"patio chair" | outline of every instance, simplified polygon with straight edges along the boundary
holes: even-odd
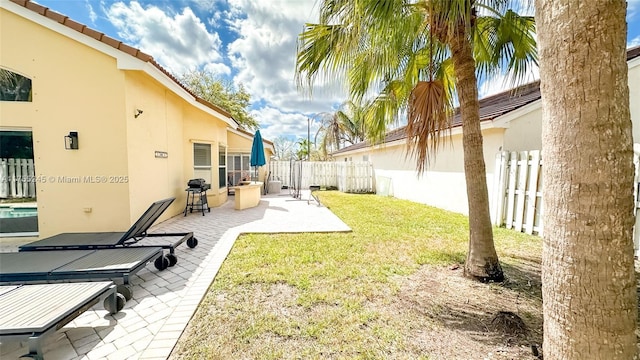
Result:
[[[0,341],[13,338],[21,340],[26,338],[28,342],[29,353],[22,356],[43,359],[42,341],[45,336],[55,332],[93,306],[102,298],[104,299],[104,306],[112,315],[124,308],[124,301],[116,291],[116,287],[111,281],[107,282],[91,282],[5,286],[0,286],[0,337]]]
[[[169,254],[165,255],[171,267],[177,263],[177,257],[175,253],[175,248],[185,242],[189,248],[195,248],[198,243],[192,232],[182,233],[148,233],[149,229],[153,224],[176,198],[170,198],[154,202],[132,226],[127,232],[99,232],[77,233],[64,233],[19,246],[19,252],[53,250],[77,250],[104,249],[125,247],[129,248],[144,247],[159,247],[169,250]],[[178,241],[161,244],[141,245],[137,244],[142,240],[149,238],[171,238],[180,237]]]
[[[162,247],[139,247],[135,248],[121,248],[82,250],[57,250],[26,252],[18,252],[0,253],[0,285],[63,282],[72,282],[92,280],[109,280],[122,279],[122,284],[117,285],[117,291],[127,300],[131,299],[130,278],[152,261],[158,270],[164,270],[169,266],[169,262],[164,255]]]

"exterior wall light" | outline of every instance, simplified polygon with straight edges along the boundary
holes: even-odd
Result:
[[[136,109],[134,114],[134,118],[138,118],[143,112],[144,111],[140,109]]]
[[[78,136],[78,132],[74,131],[70,132],[69,131],[69,135],[64,136],[65,142],[65,149],[68,150],[75,150],[79,149]]]

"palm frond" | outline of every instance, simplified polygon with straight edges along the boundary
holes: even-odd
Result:
[[[308,88],[311,92],[313,83],[317,75],[322,74],[326,77],[338,73],[344,73],[349,67],[349,59],[352,53],[352,44],[354,37],[347,27],[340,25],[312,24],[306,24],[305,29],[299,36],[296,64],[296,82],[300,88]]]
[[[366,137],[373,143],[378,143],[384,140],[388,124],[397,123],[397,115],[403,104],[397,100],[400,98],[406,98],[412,89],[408,87],[401,81],[390,81],[387,85],[369,104],[364,111],[364,119],[366,130]]]
[[[417,161],[417,170],[420,174],[428,167],[431,155],[436,153],[442,138],[442,133],[450,132],[451,107],[447,96],[447,92],[441,80],[434,80],[430,81],[422,81],[418,83],[411,93],[408,110],[408,122],[406,128],[407,140],[408,144],[407,157],[413,156]]]
[[[534,18],[529,16],[521,16],[509,9],[502,17],[485,17],[479,18],[474,34],[474,54],[478,75],[482,77],[488,77],[499,71],[511,72],[515,75],[512,80],[519,84],[531,71],[532,67],[537,65],[537,51],[535,37],[535,25]]]

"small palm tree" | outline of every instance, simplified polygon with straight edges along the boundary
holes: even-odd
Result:
[[[319,127],[314,138],[314,143],[322,159],[327,159],[329,153],[336,150],[340,149],[341,145],[341,132],[339,120],[337,112],[333,113],[326,112],[316,115],[319,122]]]
[[[424,0],[420,1],[398,0],[324,0],[320,7],[319,24],[308,24],[299,38],[296,74],[301,87],[310,86],[321,72],[335,78],[336,74],[346,75],[351,98],[360,99],[372,92],[380,92],[365,112],[366,125],[370,139],[379,140],[383,138],[388,124],[396,122],[399,110],[407,113],[408,156],[416,156],[418,172],[423,172],[437,149],[445,131],[450,128],[454,99],[457,93],[463,128],[463,145],[469,214],[470,244],[465,267],[465,275],[485,281],[501,281],[504,277],[495,249],[489,210],[489,205],[479,112],[477,76],[490,76],[503,69],[511,70],[519,80],[536,60],[535,27],[533,17],[521,16],[509,9],[510,0]]]
[[[338,150],[344,146],[352,145],[365,140],[365,113],[366,105],[361,105],[350,100],[342,103],[336,112],[332,113],[322,113],[319,115],[320,121],[320,127],[316,133],[314,141],[317,145],[319,139],[318,151],[322,153],[325,159],[330,152]]]
[[[310,160],[311,156],[310,157],[311,154],[310,143],[308,139],[299,139],[297,143],[296,142],[297,147],[296,154],[298,160]]]

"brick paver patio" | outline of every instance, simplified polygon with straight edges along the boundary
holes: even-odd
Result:
[[[326,208],[314,202],[308,203],[308,192],[303,192],[301,201],[286,194],[264,196],[258,207],[239,211],[234,209],[233,198],[204,216],[194,213],[184,217],[179,215],[153,227],[151,232],[186,232],[193,231],[200,244],[193,250],[184,245],[176,249],[178,264],[161,272],[151,264],[132,278],[133,297],[121,312],[112,316],[99,304],[47,338],[44,343],[44,355],[47,360],[65,359],[166,359],[192,316],[238,236],[243,233],[324,232],[350,231],[349,227]],[[2,360],[16,359],[27,353],[26,342],[11,341],[0,344],[0,356]],[[18,244],[0,244],[2,251],[16,251]]]

